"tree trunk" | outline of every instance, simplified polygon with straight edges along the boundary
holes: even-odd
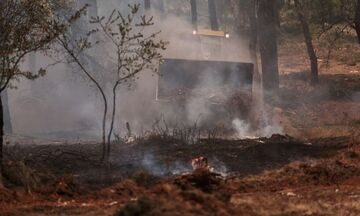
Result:
[[[261,58],[262,74],[262,78],[264,93],[270,93],[276,91],[279,87],[278,57],[277,38],[277,12],[275,9],[275,0],[259,0],[258,13],[258,25],[259,45]]]
[[[217,12],[217,18],[219,26],[223,26],[226,25],[225,20],[225,13],[226,15],[225,6],[226,4],[230,4],[231,3],[227,0],[222,0],[224,1],[216,1],[215,7]]]
[[[360,44],[360,0],[358,0],[357,3],[355,17],[355,22],[354,20],[355,25],[355,29],[357,33],[358,41]]]
[[[257,0],[251,0],[250,3],[248,10],[248,14],[250,25],[250,39],[249,43],[250,57],[254,65],[253,84],[253,92],[258,93],[261,91],[261,76],[259,72],[259,67],[258,56],[257,51],[258,53],[258,24],[256,16],[257,8]],[[259,98],[258,95],[254,94],[253,96]]]
[[[150,0],[144,0],[145,8],[147,10],[149,10],[151,7]]]
[[[3,110],[4,128],[4,132],[7,133],[11,134],[13,131],[13,129],[11,119],[9,104],[8,99],[8,94],[6,89],[2,92],[3,100]]]
[[[241,35],[241,31],[243,28],[240,16],[241,10],[240,1],[236,0],[230,0],[229,2],[229,6],[233,15],[235,20],[236,20],[235,31],[239,36]]]
[[[276,0],[275,9],[277,11],[276,16],[277,14],[276,18],[276,22],[279,29],[280,28],[281,22],[280,18],[280,14],[279,11],[282,10],[283,7],[285,6],[286,2],[285,0]]]
[[[196,30],[197,28],[198,19],[197,12],[197,4],[196,0],[192,0],[190,1],[191,5],[191,11],[192,21],[193,29]]]
[[[256,15],[257,11],[257,0],[251,0],[249,6],[246,11],[247,11],[247,15],[249,19],[250,27],[250,33],[249,31],[250,39],[249,44],[250,56],[251,60],[254,65],[253,74],[252,99],[252,105],[253,109],[251,111],[250,116],[251,123],[253,128],[261,128],[263,120],[263,93],[261,83],[261,75],[259,71],[258,50],[258,24]]]
[[[218,21],[216,7],[215,0],[208,0],[209,11],[210,21],[210,25],[212,30],[217,31],[219,30],[219,26]]]
[[[249,9],[248,13],[250,24],[250,38],[249,47],[251,58],[252,61],[255,62],[257,58],[256,56],[257,54],[257,44],[258,34],[256,14],[256,0],[251,0]]]
[[[4,120],[2,98],[2,93],[0,93],[0,187],[4,186],[3,185],[3,150],[4,132]]]
[[[311,65],[311,83],[313,84],[317,84],[319,80],[318,75],[318,60],[313,46],[311,33],[309,28],[308,23],[304,15],[300,4],[298,0],[295,0],[295,8],[300,22],[302,27],[306,45]]]
[[[163,0],[158,0],[158,8],[159,10],[162,14],[165,13],[165,6]]]
[[[85,69],[84,65],[80,62],[79,58],[81,57],[76,56],[69,48],[66,42],[60,38],[57,38],[60,44],[66,51],[85,74],[95,85],[99,91],[102,97],[104,105],[104,108],[102,122],[102,156],[101,161],[104,162],[106,155],[106,120],[108,108],[107,98],[105,93],[99,82],[97,82],[95,78]]]
[[[114,127],[115,118],[116,112],[116,92],[117,88],[120,83],[118,82],[114,85],[113,89],[112,94],[113,92],[113,104],[112,108],[111,121],[109,130],[108,135],[107,148],[107,152],[106,161],[109,162],[111,150],[111,139]]]

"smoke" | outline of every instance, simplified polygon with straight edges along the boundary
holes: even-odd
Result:
[[[48,68],[47,77],[34,81],[21,80],[21,85],[9,92],[9,104],[15,133],[38,136],[46,136],[58,134],[57,138],[69,139],[74,138],[99,138],[101,129],[101,118],[103,110],[103,104],[96,90],[87,79],[80,75],[79,69],[64,63]],[[185,116],[179,116],[179,107],[166,104],[156,101],[156,91],[159,77],[148,71],[144,71],[139,76],[137,81],[130,86],[124,85],[119,89],[117,114],[114,134],[125,135],[124,127],[126,122],[130,122],[133,132],[138,133],[144,129],[150,129],[157,117],[163,115],[168,119],[180,119],[186,123],[192,124],[200,119],[203,123],[215,123],[222,119],[229,118],[223,111],[221,115],[214,111],[214,105],[218,107],[224,106],[223,102],[231,96],[231,90],[226,91],[224,84],[220,79],[209,71],[209,75],[202,77],[190,94],[191,95],[183,104]],[[167,49],[163,54],[166,58],[244,62],[250,62],[250,56],[248,46],[248,38],[241,38],[230,32],[230,39],[205,37],[199,38],[192,35],[192,26],[188,17],[179,15],[167,14],[165,19],[164,14],[156,10],[152,10],[155,26],[151,28],[151,33],[161,29],[160,38],[170,43]],[[115,57],[111,55],[111,48],[108,44],[104,43],[102,48],[97,47],[89,52],[96,64],[108,70],[112,69]],[[35,70],[53,63],[53,60],[40,54],[32,54],[23,64],[24,69]],[[243,119],[239,116],[234,116],[229,122],[229,126],[235,130],[239,137],[247,136],[252,132],[248,119]],[[98,3],[98,16],[108,15],[117,4],[116,1],[103,1]],[[270,121],[262,130],[262,134],[269,134],[275,131],[281,131],[281,128],[274,128]],[[126,13],[126,3],[137,3],[131,0],[120,5],[121,10]],[[151,166],[151,156],[143,162]],[[221,98],[220,102],[212,99]],[[110,86],[105,90],[110,92]],[[81,27],[87,29],[86,25]]]
[[[184,173],[191,172],[191,170],[190,163],[186,164],[182,162],[178,161],[170,162],[165,165],[164,163],[158,162],[153,154],[146,154],[142,160],[140,164],[142,169],[144,169],[149,172],[153,175],[157,176],[176,175]]]
[[[156,157],[152,154],[151,153],[144,155],[144,156],[140,163],[141,168],[145,170],[153,175],[158,176],[178,175],[180,174],[189,173],[192,171],[192,167],[190,166],[190,162],[186,163],[178,160],[169,162],[165,164],[160,162],[161,161],[156,160]],[[210,157],[209,160],[209,165],[211,169],[211,171],[225,175],[228,171],[226,164],[215,157]]]
[[[272,113],[270,114],[273,114],[273,118],[270,118],[268,113],[264,112],[263,111],[263,115],[261,124],[262,124],[257,132],[257,136],[260,137],[269,137],[274,134],[283,134],[283,127],[277,122],[281,121],[278,119],[282,117],[276,116],[276,114]]]
[[[240,138],[246,138],[244,137],[249,136],[250,130],[250,125],[244,121],[237,118],[232,121],[232,124],[236,131],[236,136]]]
[[[215,96],[221,97],[223,93],[220,87],[221,83],[219,78],[212,75],[211,71],[207,71],[209,72],[205,73],[209,75],[200,77],[200,82],[196,84],[196,88],[192,90],[194,94],[189,98],[186,105],[187,117],[188,122],[191,122],[195,120],[200,118],[200,120],[209,119],[211,116],[212,112],[210,108],[209,99]]]

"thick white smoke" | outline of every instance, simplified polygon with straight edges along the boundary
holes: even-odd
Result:
[[[14,89],[9,92],[11,116],[15,133],[30,135],[43,135],[62,132],[61,136],[72,134],[67,138],[82,137],[99,137],[101,129],[102,102],[97,92],[86,78],[79,76],[78,68],[64,64],[59,64],[49,68],[47,76],[38,80],[21,82],[18,89]],[[154,16],[155,26],[151,28],[152,33],[161,30],[160,38],[169,42],[168,48],[164,53],[164,58],[229,61],[240,62],[250,62],[247,38],[240,38],[230,32],[231,37],[227,39],[223,38],[208,38],[204,37],[200,40],[194,38],[192,34],[192,26],[189,19],[171,14],[167,14],[165,19],[163,13],[153,9],[150,13]],[[156,101],[156,91],[159,77],[145,70],[131,87],[123,86],[119,89],[118,99],[117,120],[115,126],[115,133],[122,135],[125,133],[125,123],[129,121],[135,133],[145,129],[150,129],[156,117],[163,115],[169,118],[177,117],[177,110]],[[213,92],[223,98],[230,96],[221,91],[221,84],[217,77],[207,76],[202,78],[195,89],[206,94],[197,94],[189,98],[184,106],[186,115],[185,121],[192,123],[202,119],[206,119],[213,114],[208,102]],[[111,47],[100,49],[88,51],[102,67],[111,69],[115,57],[111,55]],[[40,54],[31,55],[22,67],[33,70],[52,64],[53,60]],[[124,2],[120,5],[115,1],[98,1],[98,16],[108,15],[118,5],[125,14],[128,9]],[[249,124],[244,120],[235,118],[231,124],[241,137],[247,136],[250,130]],[[272,128],[270,123],[264,129],[264,134],[274,131],[267,128]],[[101,43],[97,46],[109,46]]]

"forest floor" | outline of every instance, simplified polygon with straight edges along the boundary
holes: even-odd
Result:
[[[5,146],[6,162],[6,178],[12,180],[7,182],[6,189],[0,189],[0,215],[360,215],[360,66],[355,62],[360,62],[360,54],[359,49],[354,48],[354,44],[335,50],[328,65],[320,52],[320,84],[316,86],[309,85],[308,61],[302,44],[283,42],[280,51],[281,88],[279,95],[268,100],[265,105],[272,111],[271,117],[290,135],[274,135],[269,138],[259,138],[238,140],[212,139],[204,139],[193,145],[186,145],[180,140],[155,136],[127,145],[114,145],[111,157],[111,165],[105,166],[98,162],[101,146],[95,143],[53,143],[49,145],[46,141],[37,145],[22,145],[31,142],[39,144],[39,141],[26,139],[14,141],[9,137],[9,144]],[[203,155],[209,159],[209,165],[214,168],[214,173],[204,169],[192,171],[191,158]]]

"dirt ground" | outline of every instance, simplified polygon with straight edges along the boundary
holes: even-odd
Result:
[[[57,143],[41,140],[8,138],[9,144],[5,146],[6,171],[6,188],[0,190],[0,215],[360,215],[360,65],[356,64],[357,59],[349,62],[346,50],[340,49],[336,59],[331,59],[331,65],[327,66],[321,63],[321,83],[315,87],[308,84],[308,73],[306,55],[300,51],[302,45],[284,43],[280,51],[281,89],[279,96],[268,99],[266,107],[272,111],[272,118],[284,128],[284,132],[291,135],[274,135],[269,138],[263,138],[236,140],[216,139],[203,139],[198,144],[188,145],[177,139],[153,136],[130,145],[114,144],[111,157],[111,164],[106,166],[98,162],[101,146],[95,143]],[[207,157],[214,172],[202,169],[193,172],[191,168],[191,159],[198,156]],[[355,59],[359,50],[352,50]],[[24,145],[35,143],[38,145]]]
[[[86,168],[72,159],[73,165],[65,170],[58,167],[58,175],[43,174],[41,182],[32,181],[18,183],[0,191],[0,207],[1,215],[358,215],[360,211],[360,145],[347,137],[313,140],[305,142],[285,136],[276,135],[268,139],[228,141],[217,140],[220,143],[204,143],[197,146],[173,146],[167,150],[161,149],[167,157],[160,157],[152,162],[152,167],[164,164],[170,165],[168,159],[179,164],[181,160],[186,161],[199,154],[207,156],[210,164],[219,174],[202,169],[192,172],[188,169],[181,170],[182,174],[174,175],[163,173],[161,177],[150,174],[146,166],[141,169],[140,165],[135,173],[128,174],[115,172],[119,167],[113,166],[103,173],[96,171],[96,164],[88,162],[87,167],[95,172],[87,176],[79,170]],[[143,151],[152,143],[167,144],[155,139],[135,145]],[[47,162],[53,172],[58,162]],[[26,175],[26,179],[39,174],[33,170]],[[219,161],[226,165],[227,170],[220,170]],[[100,180],[112,176],[113,182]],[[7,165],[21,170],[18,164]],[[61,176],[60,173],[72,172],[67,176]],[[76,174],[82,174],[84,178],[76,178]],[[40,166],[31,163],[31,167]],[[219,156],[215,161],[213,155]],[[49,145],[48,149],[55,149]],[[26,184],[30,189],[26,191]],[[31,182],[38,183],[32,186]],[[120,149],[116,152],[121,153]]]

